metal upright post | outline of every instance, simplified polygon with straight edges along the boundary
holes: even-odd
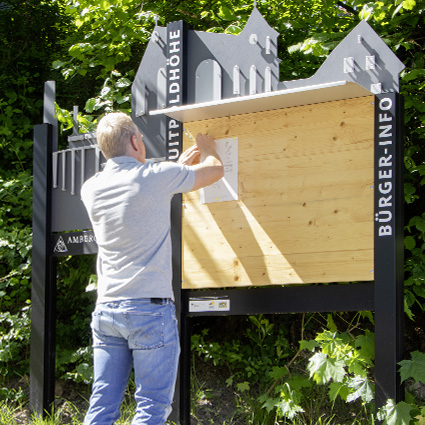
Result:
[[[377,408],[382,407],[389,398],[399,402],[404,398],[398,370],[398,363],[402,360],[403,352],[403,282],[403,252],[404,248],[403,227],[403,130],[403,109],[401,96],[396,93],[388,93],[375,96],[375,102],[375,356],[376,404]]]
[[[32,262],[32,283],[31,298],[32,302],[31,319],[30,384],[30,403],[32,411],[41,414],[48,408],[54,397],[55,347],[55,272],[54,261],[50,255],[50,239],[49,231],[51,220],[51,192],[48,188],[51,174],[51,160],[52,137],[53,127],[49,124],[41,124],[34,127],[34,170],[33,193],[33,239]]]
[[[44,108],[44,123],[34,127],[33,184],[33,247],[32,251],[31,328],[30,377],[30,405],[33,412],[41,414],[48,410],[54,398],[55,372],[55,356],[56,284],[55,261],[51,254],[50,239],[52,215],[52,152],[57,150],[57,123],[55,117],[55,83],[51,81],[45,84]]]
[[[167,24],[167,106],[174,106],[183,105],[185,101],[185,35],[186,29],[183,20]],[[171,205],[171,223],[173,278],[173,287],[176,303],[176,312],[179,323],[180,338],[183,354],[186,350],[187,338],[185,330],[185,323],[186,319],[182,302],[181,286],[182,282],[182,195],[178,194],[173,197]],[[182,425],[188,423],[181,419],[185,414],[189,401],[183,398],[184,390],[188,384],[185,362],[186,358],[182,353],[180,357],[180,366],[176,385],[175,400],[171,420],[179,420]],[[166,138],[167,159],[173,161],[178,159],[182,151],[183,135],[183,123],[167,117],[166,122]]]

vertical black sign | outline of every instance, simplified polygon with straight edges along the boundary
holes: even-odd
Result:
[[[375,301],[375,359],[376,397],[377,407],[384,405],[389,397],[401,402],[402,394],[397,363],[402,360],[403,322],[403,255],[404,246],[403,227],[403,142],[402,131],[403,125],[402,98],[396,93],[388,93],[375,96],[375,198],[374,213],[375,225],[374,236]]]
[[[172,249],[173,287],[176,303],[176,314],[179,322],[181,345],[182,352],[180,358],[180,364],[176,386],[175,399],[170,419],[185,424],[189,424],[190,416],[190,396],[188,392],[190,385],[190,352],[190,336],[185,329],[185,323],[186,319],[182,311],[182,296],[181,292],[182,270],[182,195],[178,194],[173,197],[171,207],[171,227]],[[185,25],[183,21],[179,21],[167,24],[167,107],[179,106],[185,104],[185,37]],[[171,161],[177,161],[182,150],[183,130],[183,123],[171,118],[166,119],[166,141],[167,159]]]
[[[179,106],[184,103],[184,80],[185,76],[184,69],[184,25],[183,21],[180,21],[167,24],[167,107]],[[182,146],[183,127],[181,122],[168,117],[167,122],[166,136],[167,150],[167,159],[173,161],[177,160],[181,152]]]

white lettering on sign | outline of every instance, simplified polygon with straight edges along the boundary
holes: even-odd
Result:
[[[180,29],[168,30],[167,77],[167,94],[168,106],[177,106],[181,104],[182,100],[182,65],[183,59],[182,55],[183,51],[183,31]],[[173,119],[169,119],[167,126],[167,133],[166,137],[167,141],[168,160],[177,160],[180,154],[180,147],[182,136],[182,124]]]
[[[180,131],[180,125],[175,119],[170,119],[168,122],[168,160],[175,160],[179,157],[179,153],[180,135],[181,135]]]
[[[378,181],[376,184],[379,196],[375,216],[375,221],[383,224],[378,227],[378,237],[391,236],[393,233],[393,215],[392,211],[393,203],[393,192],[394,188],[393,179],[393,155],[389,152],[393,145],[393,132],[394,128],[393,119],[393,115],[384,111],[390,111],[394,104],[390,98],[384,98],[379,101],[378,126],[378,145],[380,149],[378,163]]]
[[[169,85],[168,89],[169,99],[169,105],[180,103],[181,83],[180,79],[181,71],[180,67],[181,63],[181,31],[177,30],[169,33],[169,37],[168,50],[171,55],[168,60],[168,78],[174,82]],[[172,41],[174,39],[178,40]]]
[[[86,235],[75,235],[69,236],[67,240],[67,244],[72,244],[91,243],[96,242],[96,239],[94,235],[92,234],[88,234]]]

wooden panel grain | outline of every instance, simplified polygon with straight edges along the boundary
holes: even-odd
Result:
[[[203,121],[186,124],[185,148],[194,142],[190,134],[207,133],[218,139],[232,137],[238,137],[239,200],[201,205],[198,191],[184,195],[183,222],[183,288],[209,288],[297,283],[310,283],[373,280],[373,96],[367,97]]]

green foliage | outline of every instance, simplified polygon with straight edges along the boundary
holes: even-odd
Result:
[[[23,308],[21,312],[13,314],[7,311],[0,313],[0,372],[3,378],[12,376],[18,374],[27,374],[30,334],[30,325],[29,306]]]
[[[92,382],[92,355],[90,322],[96,295],[92,288],[88,288],[95,265],[95,256],[84,256],[82,257],[64,257],[57,264],[58,285],[57,290],[57,324],[56,328],[57,338],[57,371],[60,378],[88,384]]]
[[[0,400],[0,423],[5,424],[13,425],[17,425],[17,422],[15,418],[15,413],[18,409],[15,407],[11,407],[6,401],[2,400],[1,402]]]
[[[31,229],[27,226],[31,221],[31,197],[28,200],[28,194],[31,196],[31,177],[25,172],[19,172],[15,178],[8,180],[0,179],[0,308],[0,372],[4,378],[16,374],[27,374],[30,333],[30,314],[29,307],[31,266],[30,257],[32,242]]]
[[[402,382],[409,378],[414,378],[415,380],[425,382],[425,354],[417,351],[411,353],[412,360],[404,360],[400,362],[400,367],[401,365],[400,371]]]
[[[93,353],[91,347],[85,347],[75,350],[77,351],[63,349],[59,353],[56,364],[56,369],[59,375],[63,379],[71,380],[72,382],[90,384],[93,382],[93,368],[92,359]]]
[[[409,425],[413,423],[417,423],[415,417],[419,412],[418,410],[407,403],[401,402],[397,404],[392,400],[388,400],[385,406],[379,410],[377,417],[381,421],[382,425]]]
[[[353,404],[352,411],[360,422],[373,414],[373,400],[374,396],[373,375],[374,337],[370,331],[360,332],[360,323],[367,324],[369,319],[360,313],[347,322],[342,314],[338,318],[339,322],[347,327],[347,331],[339,332],[331,314],[327,318],[327,330],[318,333],[314,339],[302,340],[298,352],[291,350],[285,323],[289,322],[290,318],[281,318],[277,326],[264,316],[249,316],[243,336],[230,342],[225,341],[217,342],[205,332],[192,336],[192,351],[201,358],[218,366],[222,366],[229,370],[229,377],[226,382],[234,388],[234,392],[247,403],[252,411],[257,411],[256,420],[260,420],[259,412],[263,409],[261,420],[263,424],[275,423],[279,420],[310,419],[314,424],[324,419],[323,408],[329,409],[328,419],[331,423],[333,407],[341,402]],[[302,322],[301,334],[304,335],[310,320],[321,322],[323,317],[311,314],[306,324]],[[281,348],[285,348],[284,355],[277,355]],[[353,335],[353,330],[357,330],[358,336]]]
[[[132,59],[135,48],[139,47],[149,39],[154,16],[152,12],[144,12],[139,1],[131,0],[110,1],[106,0],[97,1],[87,0],[74,1],[70,0],[66,2],[66,13],[70,18],[73,24],[73,30],[63,43],[69,46],[69,60],[57,60],[52,66],[63,69],[64,76],[68,78],[77,73],[84,76],[105,80],[119,65]]]

